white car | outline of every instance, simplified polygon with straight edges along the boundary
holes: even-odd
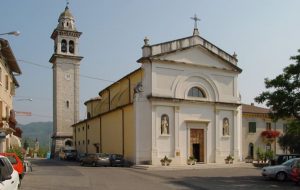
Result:
[[[279,181],[285,181],[289,176],[291,172],[293,164],[298,160],[300,160],[300,158],[294,158],[285,162],[280,165],[271,166],[263,167],[262,170],[262,176],[269,178],[273,178]]]
[[[17,171],[13,169],[13,167],[8,159],[8,158],[5,157],[0,155],[0,189],[3,190],[17,190],[20,183],[19,176]]]

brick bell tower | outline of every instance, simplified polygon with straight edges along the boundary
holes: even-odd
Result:
[[[80,61],[84,58],[78,53],[79,40],[81,33],[76,30],[74,17],[71,13],[67,4],[65,10],[60,14],[57,27],[54,30],[50,38],[54,40],[54,52],[49,61],[52,65],[53,75],[53,129],[51,153],[52,157],[56,157],[60,149],[69,146],[74,146],[72,137],[73,131],[71,125],[79,121],[79,73]]]

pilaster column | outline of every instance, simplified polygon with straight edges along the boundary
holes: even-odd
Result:
[[[234,110],[233,112],[234,122],[234,127],[233,125],[234,133],[234,143],[233,147],[234,155],[235,160],[239,160],[239,136],[238,138],[239,130],[238,114],[238,110]]]
[[[175,109],[174,112],[175,116],[174,114],[174,120],[175,134],[174,138],[175,148],[175,157],[180,157],[182,154],[180,150],[180,144],[179,129],[180,125],[179,127],[179,118],[180,110],[180,106],[175,106],[174,109]]]
[[[220,135],[219,137],[220,132],[219,119],[219,112],[220,112],[216,106],[215,108],[215,135],[214,139],[215,141],[215,162],[219,162],[220,154]]]

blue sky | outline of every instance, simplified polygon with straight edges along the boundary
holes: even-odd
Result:
[[[136,61],[141,57],[141,49],[145,35],[150,39],[150,44],[154,44],[185,37],[192,35],[194,22],[189,18],[196,14],[202,19],[198,25],[201,36],[231,54],[238,53],[238,66],[243,69],[238,81],[243,103],[252,103],[254,97],[264,90],[264,77],[272,78],[281,73],[283,68],[293,62],[289,60],[290,56],[295,55],[300,47],[299,33],[300,29],[300,1],[296,0],[195,0],[100,0],[70,0],[69,7],[76,21],[77,30],[83,32],[79,46],[80,55],[85,57],[81,63],[80,71],[82,75],[100,78],[114,82],[140,66]],[[16,92],[16,100],[24,98],[32,98],[34,101],[14,101],[15,111],[28,111],[33,113],[32,117],[16,116],[19,123],[23,124],[35,121],[52,121],[52,72],[49,60],[53,52],[53,41],[49,38],[56,25],[59,16],[66,6],[66,0],[51,0],[46,1],[36,0],[2,0],[0,13],[1,23],[0,33],[17,30],[21,31],[21,35],[17,37],[11,36],[1,36],[9,41],[18,60],[27,60],[18,62],[22,71],[22,75],[17,77],[20,85]],[[86,113],[83,102],[98,95],[99,91],[112,83],[105,81],[80,77],[80,94],[81,120]],[[33,64],[43,65],[44,67],[37,66]]]

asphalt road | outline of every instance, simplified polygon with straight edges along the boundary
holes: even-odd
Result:
[[[32,160],[33,168],[33,172],[27,173],[22,182],[21,190],[89,190],[167,190],[171,189],[182,190],[201,190],[220,189],[224,190],[249,189],[253,190],[268,189],[287,189],[291,190],[295,189],[300,190],[300,185],[296,186],[291,182],[279,182],[272,180],[267,180],[260,176],[260,170],[255,168],[215,168],[207,169],[185,170],[144,170],[128,168],[108,167],[81,167],[77,162],[71,162],[51,160]]]

